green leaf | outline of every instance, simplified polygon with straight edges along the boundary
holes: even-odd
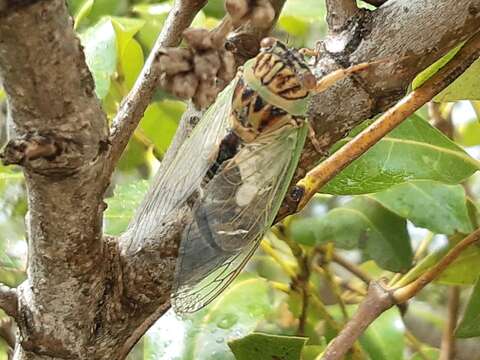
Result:
[[[156,355],[151,359],[168,359],[176,357],[183,360],[233,360],[234,357],[226,342],[248,335],[261,324],[265,324],[267,319],[276,318],[278,300],[274,297],[278,292],[273,292],[267,281],[249,273],[244,272],[211,304],[196,313],[186,316],[182,319],[174,316],[162,316],[155,326],[152,333],[148,337],[150,342],[155,342]]]
[[[427,228],[437,233],[451,235],[457,232],[468,233],[473,230],[469,217],[466,204],[465,193],[463,187],[459,185],[447,185],[437,182],[425,180],[418,180],[396,185],[384,191],[371,195],[374,199],[378,201],[389,210],[394,212],[400,216],[408,219],[413,222],[416,226]]]
[[[317,360],[319,355],[323,352],[326,346],[324,345],[305,345],[303,349],[301,359],[304,360]]]
[[[472,158],[461,148],[436,129],[416,115],[411,117],[390,133],[344,170],[325,186],[321,192],[339,195],[363,194],[382,191],[394,185],[413,180],[433,180],[448,184],[457,184],[469,177],[480,168],[480,162]],[[342,144],[351,139],[347,138],[339,142]]]
[[[108,94],[111,80],[111,76],[115,73],[117,65],[116,35],[110,19],[105,18],[94,26],[88,29],[79,36],[84,49],[87,64],[93,76],[95,83],[95,91],[98,97],[102,99]]]
[[[229,342],[229,346],[234,354],[236,359],[237,360],[250,360],[254,359],[259,360],[300,360],[302,350],[308,338],[289,336],[282,336],[259,333],[253,333],[240,339]]]
[[[404,337],[404,326],[400,315],[398,309],[393,308],[385,312],[374,321],[367,329],[364,334],[360,339],[360,343],[369,355],[371,360],[403,360],[404,348],[405,348]]]
[[[461,44],[450,50],[447,54],[446,54],[424,70],[418,74],[412,82],[412,89],[416,89],[422,85],[426,81],[436,73],[452,59],[461,48],[463,44]]]
[[[469,68],[444,90],[434,98],[435,101],[440,102],[446,102],[464,100],[480,100],[480,89],[478,85],[478,79],[480,76],[480,60],[476,60]],[[412,82],[412,88],[415,89],[422,85],[425,81],[439,71],[442,67],[446,65],[461,48],[464,45],[462,44],[451,50],[444,56],[419,74]]]
[[[90,20],[94,23],[99,19],[104,16],[119,15],[126,12],[128,8],[129,0],[95,0],[91,11],[89,16]]]
[[[427,347],[422,347],[422,355],[417,352],[409,359],[412,360],[427,360],[425,359],[432,360],[438,360],[440,357],[440,350],[435,348]],[[425,358],[426,355],[426,359]]]
[[[125,231],[129,222],[148,189],[148,182],[143,180],[135,182],[131,182],[127,184],[117,185],[114,192],[115,194],[113,198],[107,199],[108,207],[104,214],[105,228],[106,233],[113,235],[117,235]]]
[[[81,2],[80,2],[74,12],[73,16],[75,20],[74,25],[74,29],[77,29],[82,22],[83,21],[87,18],[90,13],[94,3],[94,0],[85,0]]]
[[[169,100],[165,100],[161,102],[156,102],[150,105],[145,112],[140,124],[141,129],[143,130],[145,134],[153,143],[156,146],[160,153],[164,153],[167,149],[176,131],[178,125],[178,121],[185,109],[185,105],[182,101]]]
[[[287,32],[288,34],[293,36],[291,40],[297,43],[299,41],[298,37],[308,37],[310,30],[313,25],[322,27],[322,31],[326,29],[324,20],[325,14],[325,7],[323,2],[319,2],[315,0],[288,0],[285,4],[278,20],[278,27]]]
[[[172,9],[172,5],[166,2],[162,3],[154,4],[141,4],[135,5],[132,9],[133,12],[139,15],[143,19],[147,21],[140,31],[138,37],[141,43],[149,49],[151,48],[163,26],[165,20],[168,14]]]
[[[460,254],[457,259],[448,266],[439,276],[436,280],[438,283],[450,285],[471,285],[475,283],[480,274],[480,247],[476,245],[471,245]]]
[[[397,215],[391,212],[372,199],[364,197],[358,197],[343,206],[334,209],[328,212],[326,216],[320,218],[299,220],[292,223],[291,232],[294,239],[302,243],[310,244],[316,244],[328,242],[333,242],[339,247],[349,249],[357,247],[363,250],[366,255],[376,261],[382,268],[396,272],[403,272],[410,268],[412,260],[412,251],[405,220]]]
[[[447,102],[463,100],[480,100],[480,89],[478,85],[478,80],[480,77],[480,60],[476,60],[469,68],[452,83],[438,95],[434,97],[434,101],[439,102]]]
[[[117,54],[119,61],[119,71],[126,84],[128,90],[131,89],[143,67],[144,61],[143,51],[139,43],[133,38],[138,31],[144,26],[145,21],[143,20],[128,18],[112,17],[111,20],[116,33],[117,45]]]
[[[143,51],[139,43],[133,38],[128,44],[125,49],[120,58],[120,70],[124,77],[125,83],[128,89],[132,88],[136,80],[142,69],[144,64],[144,60]]]
[[[479,120],[475,119],[459,126],[456,130],[455,135],[456,141],[460,144],[467,147],[479,145],[480,143],[480,125]]]
[[[480,336],[480,276],[476,283],[470,298],[462,319],[455,332],[455,336],[459,338],[463,338],[478,337]]]
[[[117,43],[120,57],[122,56],[128,44],[132,39],[141,29],[145,25],[145,21],[140,19],[131,18],[123,17],[111,17],[112,24],[115,30],[117,37]]]

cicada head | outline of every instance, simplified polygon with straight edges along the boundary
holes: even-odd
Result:
[[[253,75],[258,81],[272,93],[286,100],[297,100],[305,98],[309,95],[310,90],[314,88],[316,83],[315,77],[305,63],[304,59],[296,50],[287,48],[281,41],[270,37],[262,40],[260,52],[254,60],[252,65]]]
[[[239,136],[245,141],[250,141],[262,134],[271,132],[282,127],[286,124],[297,124],[306,114],[309,98],[312,90],[316,84],[315,78],[304,61],[301,55],[294,50],[289,49],[281,42],[273,38],[265,38],[261,43],[261,49],[259,54],[244,65],[243,74],[240,78],[234,91],[232,120],[233,126]]]

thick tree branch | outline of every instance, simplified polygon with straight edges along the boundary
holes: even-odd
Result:
[[[94,83],[86,64],[82,48],[75,34],[64,0],[10,1],[0,14],[0,77],[7,96],[9,110],[11,139],[4,154],[15,153],[20,164],[24,166],[28,197],[29,212],[26,221],[28,245],[28,279],[17,288],[19,302],[17,322],[21,339],[15,359],[22,359],[31,351],[70,358],[88,357],[99,301],[104,290],[104,277],[103,246],[101,238],[103,203],[103,188],[97,183],[103,168],[103,159],[107,141],[107,121],[94,92]]]
[[[108,157],[106,173],[105,174],[106,180],[108,180],[129,140],[135,130],[152,98],[160,77],[159,68],[155,64],[162,48],[167,47],[175,46],[179,44],[182,38],[182,33],[191,23],[197,13],[205,4],[207,0],[176,0],[154,45],[146,61],[142,71],[130,92],[124,100],[118,112],[113,121],[110,138],[111,148]]]
[[[0,309],[3,309],[7,315],[12,316],[14,319],[17,315],[18,309],[18,301],[17,294],[15,290],[1,283],[0,284]]]
[[[352,19],[359,11],[355,0],[326,0],[326,5],[327,13],[326,20],[329,28],[331,32],[337,32],[343,30],[348,24]]]

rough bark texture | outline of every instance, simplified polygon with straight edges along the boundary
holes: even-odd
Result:
[[[123,247],[128,241],[128,233],[121,242],[111,238],[102,238],[103,199],[105,168],[112,167],[105,154],[109,147],[106,119],[94,94],[92,77],[88,71],[80,44],[75,35],[63,0],[0,1],[0,77],[8,97],[9,115],[14,129],[4,160],[24,165],[28,191],[29,215],[27,219],[29,249],[28,280],[18,288],[18,335],[16,340],[15,359],[122,359],[152,322],[168,309],[171,285],[179,237],[185,223],[185,215],[182,209],[165,219],[158,219],[164,226],[155,234],[146,234],[144,242],[135,245],[135,252]],[[383,110],[402,96],[414,75],[438,58],[456,44],[477,32],[480,21],[480,0],[466,0],[461,3],[451,0],[398,0],[388,2],[374,12],[359,12],[342,31],[332,34],[322,45],[325,55],[315,68],[318,74],[340,66],[377,59],[401,59],[400,63],[380,65],[365,76],[343,81],[319,96],[312,103],[310,111],[319,138],[325,150],[362,120]],[[244,58],[253,55],[261,34],[252,29],[237,36],[236,41]],[[306,148],[298,175],[320,160],[318,154]],[[279,10],[283,1],[274,3]]]

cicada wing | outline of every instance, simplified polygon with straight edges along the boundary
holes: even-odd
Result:
[[[230,114],[232,101],[232,94],[237,81],[233,81],[217,98],[215,102],[204,115],[189,137],[185,141],[180,148],[174,159],[157,173],[147,194],[128,230],[132,232],[132,243],[146,236],[156,237],[155,230],[160,224],[159,219],[163,218],[179,205],[183,203],[192,193],[200,187],[202,180],[215,158],[215,153],[221,140],[225,135],[229,126],[228,118]]]
[[[242,148],[234,158],[230,159],[208,184],[194,206],[192,223],[185,229],[182,239],[176,273],[172,303],[177,313],[194,312],[211,302],[230,284],[242,269],[257,247],[264,234],[272,223],[287,189],[298,160],[298,147],[303,147],[306,132],[304,128],[292,128],[288,127],[271,134],[267,137],[262,137]]]

